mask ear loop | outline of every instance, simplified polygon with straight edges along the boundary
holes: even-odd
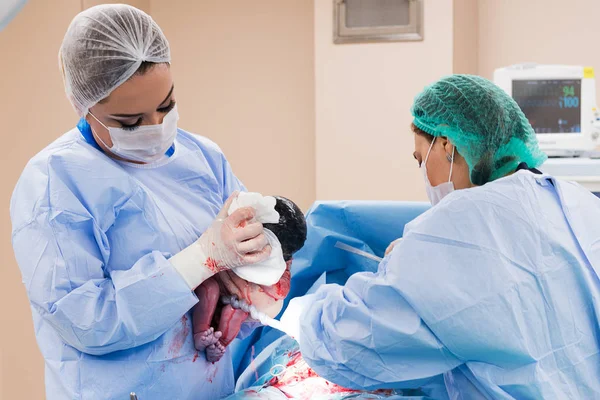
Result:
[[[103,140],[95,131],[90,124],[90,128],[95,138],[97,138],[103,144],[106,149],[112,149],[112,147],[109,147]],[[109,136],[110,135],[110,131],[108,127],[104,124],[90,111],[88,111],[89,115],[90,115],[109,132]],[[114,144],[113,142],[113,146],[114,148]]]
[[[89,115],[90,115],[100,124],[106,129],[107,129],[108,132],[109,130],[109,128],[102,122],[90,111],[88,111]]]
[[[451,182],[451,180],[453,169],[453,165],[455,150],[455,148],[457,147],[453,146],[452,154],[451,158],[447,153],[446,155],[447,159],[451,162],[450,170],[448,182]]]
[[[427,161],[434,144],[437,137],[434,136],[427,153],[426,156],[425,160],[423,162],[424,165],[426,165]]]

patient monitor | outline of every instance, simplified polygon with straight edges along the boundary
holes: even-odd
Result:
[[[551,157],[577,157],[586,152],[592,151],[599,145],[600,127],[600,114],[596,106],[596,88],[593,68],[580,66],[522,64],[498,69],[494,73],[494,83],[507,92],[519,105],[535,131],[541,148]]]

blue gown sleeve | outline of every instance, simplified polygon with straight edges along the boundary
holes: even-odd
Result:
[[[386,270],[390,258],[385,258],[377,273],[366,272],[353,274],[344,286],[334,285],[324,285],[312,296],[301,320],[299,338],[302,354],[312,368],[321,376],[341,386],[354,389],[374,390],[383,388],[392,389],[418,388],[437,376],[462,364],[436,337],[398,290],[388,281]]]
[[[13,233],[13,246],[31,304],[47,322],[51,324],[66,343],[84,353],[98,355],[131,348],[153,341],[175,324],[197,301],[196,297],[176,270],[160,252],[152,252],[143,256],[129,270],[113,271],[108,275],[103,268],[104,262],[97,244],[105,239],[95,225],[94,220],[68,211],[55,212],[46,209],[36,213],[30,221]]]

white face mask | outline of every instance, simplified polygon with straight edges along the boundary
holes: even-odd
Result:
[[[453,182],[451,180],[453,167],[454,155],[455,147],[453,146],[452,154],[451,158],[447,155],[451,163],[449,176],[448,181],[437,186],[432,186],[428,178],[426,165],[432,148],[435,142],[435,136],[430,146],[427,154],[422,166],[423,173],[425,182],[426,190],[427,195],[432,205],[434,206],[440,202],[447,195],[455,190]]]
[[[164,116],[162,124],[154,125],[143,125],[132,131],[121,128],[113,127],[108,127],[100,121],[90,112],[90,115],[100,123],[103,127],[107,129],[111,138],[113,145],[112,147],[107,146],[97,133],[96,136],[102,143],[102,144],[114,154],[126,160],[139,161],[137,162],[151,163],[158,160],[164,156],[166,152],[172,145],[177,134],[177,122],[179,118],[176,104],[173,109]]]

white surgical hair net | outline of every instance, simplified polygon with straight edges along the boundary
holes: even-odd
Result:
[[[59,62],[62,72],[67,96],[80,116],[85,116],[89,109],[134,75],[143,62],[162,63],[170,63],[170,50],[168,41],[159,27],[148,14],[132,6],[120,4],[109,4],[92,7],[78,14],[71,23],[64,37],[59,54]]]

